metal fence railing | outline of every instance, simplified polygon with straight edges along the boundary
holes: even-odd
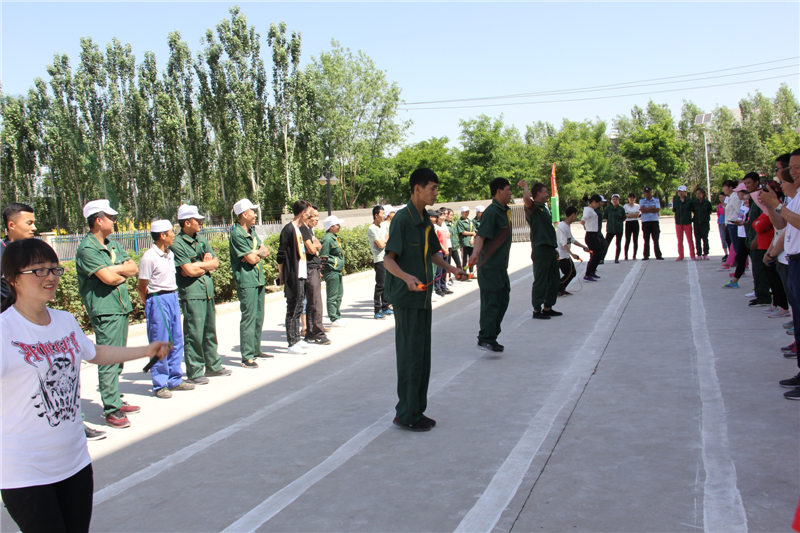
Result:
[[[109,238],[118,242],[127,252],[139,253],[144,252],[152,246],[152,238],[149,230],[134,230],[136,231],[112,233]],[[50,238],[50,243],[56,252],[60,260],[65,261],[74,260],[79,243],[85,238],[86,234],[73,234],[69,235],[54,236]],[[210,243],[228,241],[232,225],[209,225],[203,227],[200,232]],[[282,226],[279,221],[254,227],[260,237],[279,232]]]

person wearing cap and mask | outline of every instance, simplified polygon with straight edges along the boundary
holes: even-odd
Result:
[[[107,238],[114,230],[117,212],[111,208],[108,199],[90,201],[84,206],[83,213],[90,231],[77,248],[75,262],[80,296],[92,324],[97,344],[102,345],[125,347],[127,343],[129,320],[132,306],[126,283],[127,278],[138,275],[138,268],[119,243]],[[99,387],[106,425],[117,428],[125,428],[131,426],[127,415],[140,412],[140,408],[122,401],[119,391],[119,377],[123,368],[122,364],[98,366]]]
[[[282,228],[279,238],[279,247],[276,259],[279,271],[279,282],[284,285],[284,294],[286,298],[286,309],[285,324],[288,346],[288,353],[296,355],[307,353],[308,348],[312,346],[301,337],[301,326],[300,317],[302,313],[305,299],[305,288],[308,277],[308,263],[306,246],[301,228],[304,224],[306,214],[310,208],[310,204],[304,200],[297,200],[292,206],[293,219]]]
[[[650,240],[652,237],[653,245],[653,251],[657,260],[664,260],[659,245],[660,228],[659,225],[659,213],[661,209],[660,202],[658,198],[653,197],[651,187],[644,187],[644,193],[645,197],[639,201],[642,224],[642,229],[644,245],[643,252],[643,260],[649,260],[650,254]]]
[[[326,303],[328,316],[332,327],[342,327],[346,326],[346,320],[341,318],[340,310],[343,294],[343,285],[342,280],[344,264],[344,258],[340,240],[337,235],[341,227],[341,221],[335,214],[324,219],[323,226],[326,232],[321,242],[322,246],[320,256],[324,262],[323,275],[326,285]]]
[[[683,240],[685,236],[688,243],[691,260],[696,260],[694,245],[692,234],[692,224],[694,216],[694,203],[691,199],[687,198],[687,190],[686,186],[682,185],[678,187],[678,193],[673,199],[673,209],[675,216],[675,221],[678,244],[678,256],[677,261],[684,260],[684,253]]]
[[[381,222],[380,226],[386,233],[388,239],[388,234],[392,218],[394,217],[395,209],[397,209],[392,206],[387,204],[388,205],[383,206],[385,219]]]
[[[477,205],[475,209],[475,217],[473,220],[473,225],[475,229],[476,233],[477,233],[480,227],[482,217],[485,210],[485,206],[481,205]]]
[[[172,397],[172,391],[193,390],[196,385],[183,381],[181,363],[183,355],[183,335],[180,320],[181,315],[177,290],[174,254],[169,248],[173,243],[175,238],[172,222],[165,220],[158,220],[151,223],[151,234],[154,244],[141,256],[137,289],[145,310],[148,342],[163,341],[172,343],[172,347],[167,357],[158,361],[150,368],[153,390],[156,397],[165,399]]]
[[[706,191],[698,186],[695,190],[696,199],[692,200],[694,212],[693,227],[695,238],[695,244],[697,257],[708,261],[709,249],[709,238],[711,214],[713,210],[712,204],[706,197]]]
[[[619,263],[619,258],[622,247],[622,239],[625,221],[627,217],[624,207],[620,205],[620,195],[615,193],[611,198],[611,205],[607,206],[604,211],[604,218],[607,222],[605,240],[609,248],[613,238],[616,242],[615,263]]]
[[[244,368],[258,368],[256,357],[269,357],[261,352],[261,339],[264,317],[265,293],[265,275],[262,260],[268,256],[269,252],[252,228],[256,220],[255,209],[260,208],[245,198],[233,205],[233,210],[238,218],[231,230],[229,244],[231,269],[236,284],[241,313],[240,334],[241,363]]]
[[[176,281],[183,320],[184,346],[184,358],[188,382],[196,385],[209,383],[209,377],[226,376],[233,374],[230,370],[222,368],[221,358],[218,352],[214,292],[214,285],[211,273],[219,267],[219,261],[207,239],[200,234],[201,222],[205,217],[200,214],[196,206],[183,204],[178,208],[178,222],[181,230],[170,247],[174,255],[176,270]]]
[[[469,212],[470,210],[468,206],[462,206],[460,209],[460,218],[456,224],[456,231],[459,237],[462,251],[462,263],[465,270],[471,273],[474,269],[474,265],[469,265],[469,260],[473,252],[474,238],[477,233],[473,220],[469,219]]]

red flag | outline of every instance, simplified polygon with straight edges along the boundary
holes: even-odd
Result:
[[[552,165],[551,184],[551,196],[554,197],[558,196],[557,190],[556,179],[556,166],[555,161]]]

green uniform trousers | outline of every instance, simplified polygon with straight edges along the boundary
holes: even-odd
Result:
[[[264,320],[265,290],[264,286],[258,287],[249,287],[245,288],[237,287],[237,294],[240,304],[241,315],[240,330],[240,347],[242,360],[250,360],[261,354],[261,338]]]
[[[188,379],[194,379],[203,375],[204,371],[215,372],[221,370],[221,359],[218,353],[218,346],[215,322],[215,303],[213,298],[209,299],[180,299],[181,311],[183,315],[184,359]]]
[[[105,315],[91,318],[95,334],[95,344],[100,345],[126,347],[128,335],[129,315]],[[99,388],[105,416],[118,410],[123,406],[119,390],[119,378],[123,369],[123,363],[113,365],[98,365]]]
[[[335,321],[341,318],[340,310],[343,294],[342,273],[331,271],[324,273],[326,287],[326,303],[328,316],[331,321]]]
[[[431,339],[432,309],[406,308],[394,306],[396,356],[398,380],[397,391],[399,400],[396,406],[396,416],[403,424],[412,424],[418,421],[427,408],[427,396],[431,367]]]
[[[547,246],[542,246],[538,245],[534,247],[532,255],[534,280],[532,286],[532,306],[535,311],[541,311],[542,307],[547,308],[551,308],[556,304],[558,291],[560,280],[560,273],[558,265],[558,254],[555,248]]]
[[[755,288],[755,299],[760,303],[772,304],[772,300],[769,283],[765,266],[763,263],[763,257],[767,250],[757,250],[751,248],[749,253],[752,267],[752,271]]]
[[[497,276],[484,268],[483,276],[479,280],[481,304],[480,311],[480,329],[478,337],[479,341],[491,343],[496,342],[501,330],[502,321],[509,305],[510,293],[510,284],[506,271],[500,273],[506,278],[502,280],[488,279]]]

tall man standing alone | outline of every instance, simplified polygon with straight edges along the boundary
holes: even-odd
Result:
[[[481,269],[478,279],[481,300],[480,319],[480,328],[477,345],[479,349],[495,352],[503,352],[505,348],[496,341],[501,331],[501,324],[509,303],[510,291],[510,281],[508,275],[508,267],[512,236],[511,213],[508,204],[511,199],[511,185],[505,178],[495,178],[490,183],[490,191],[492,195],[492,202],[486,209],[481,220],[481,226],[475,239],[475,244],[470,261],[474,264],[479,264]]]
[[[94,328],[96,344],[125,347],[127,343],[129,320],[132,307],[126,283],[127,278],[138,274],[138,268],[119,244],[107,238],[114,230],[117,212],[111,208],[108,199],[90,201],[84,206],[83,213],[90,231],[77,248],[75,262],[81,299]],[[117,428],[126,428],[131,426],[126,414],[138,413],[141,408],[122,402],[119,390],[119,377],[123,368],[122,363],[113,365],[98,365],[100,394],[107,425]]]
[[[222,367],[217,343],[214,286],[211,273],[219,267],[219,261],[207,239],[200,234],[201,222],[205,217],[200,215],[196,206],[183,204],[178,208],[178,220],[181,230],[170,247],[174,255],[178,292],[183,320],[184,344],[184,359],[188,381],[196,385],[209,383],[208,377],[232,375],[231,371]]]
[[[661,209],[660,202],[658,198],[653,197],[651,187],[644,187],[645,198],[640,201],[640,209],[644,244],[643,253],[643,260],[649,260],[650,254],[650,240],[652,237],[653,245],[653,251],[657,260],[664,260],[659,245],[660,228],[659,225],[659,213]]]

